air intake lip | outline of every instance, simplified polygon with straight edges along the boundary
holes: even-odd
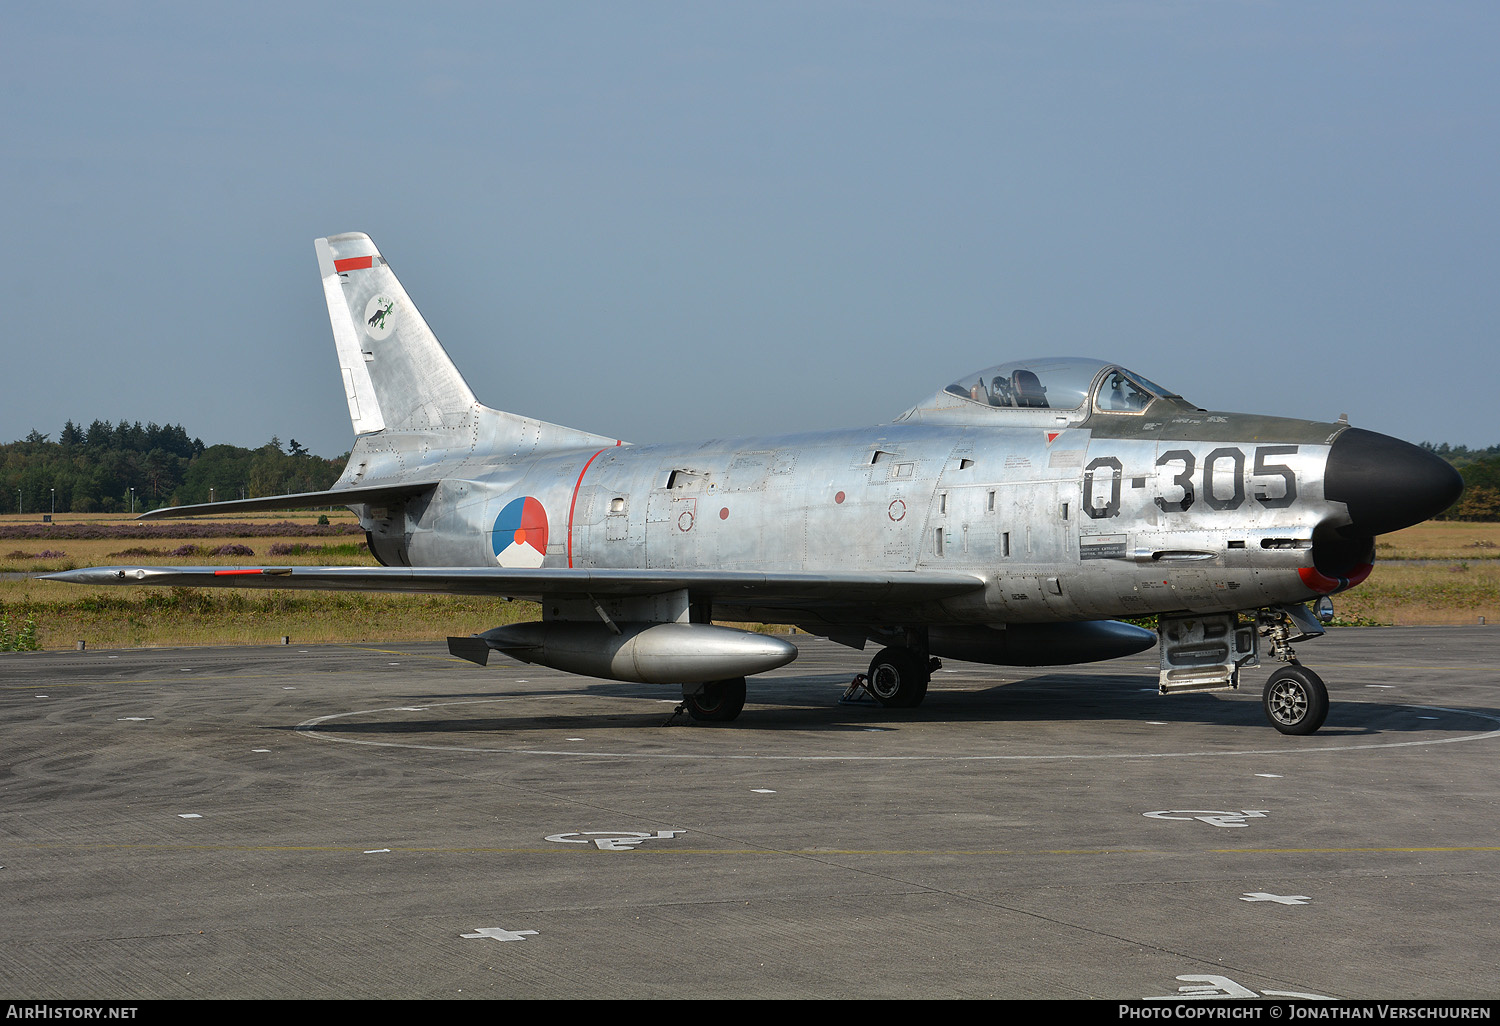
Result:
[[[1331,446],[1325,472],[1325,497],[1346,504],[1352,522],[1337,529],[1344,537],[1372,537],[1423,522],[1448,508],[1462,494],[1463,479],[1451,465],[1427,450],[1392,437],[1359,428],[1351,428],[1341,433]]]

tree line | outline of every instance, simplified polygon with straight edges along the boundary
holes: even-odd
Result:
[[[206,445],[180,426],[94,420],[86,429],[68,420],[56,441],[34,429],[26,438],[0,446],[0,511],[27,513],[143,512],[157,507],[327,489],[335,482],[348,456],[329,460],[315,455],[292,439],[285,448],[277,437],[255,450],[227,444]]]
[[[1423,447],[1447,460],[1458,469],[1465,482],[1464,493],[1458,501],[1437,519],[1467,521],[1500,521],[1500,445],[1472,450],[1465,446],[1450,447],[1445,443],[1438,446],[1423,442]]]

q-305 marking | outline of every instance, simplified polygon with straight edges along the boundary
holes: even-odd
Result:
[[[1248,494],[1265,509],[1285,509],[1294,503],[1298,494],[1296,473],[1289,465],[1270,462],[1269,458],[1297,454],[1299,447],[1294,444],[1255,447],[1252,473],[1245,474],[1246,455],[1242,449],[1232,446],[1216,447],[1203,458],[1200,485],[1204,504],[1213,510],[1224,512],[1240,509]],[[1122,482],[1125,475],[1121,459],[1112,455],[1096,457],[1086,466],[1083,482],[1083,509],[1091,519],[1105,519],[1120,516]],[[1157,495],[1153,502],[1164,513],[1185,513],[1193,507],[1198,498],[1195,480],[1199,465],[1194,452],[1188,449],[1173,449],[1158,455],[1154,466],[1171,474],[1170,487],[1176,490],[1173,498]],[[1108,498],[1100,502],[1099,477],[1108,478]],[[1278,479],[1281,483],[1278,495],[1269,482]],[[1228,495],[1222,494],[1222,484],[1230,486]]]

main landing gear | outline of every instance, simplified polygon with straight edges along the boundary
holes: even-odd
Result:
[[[912,708],[920,704],[926,696],[932,671],[938,660],[925,658],[908,647],[892,646],[881,650],[871,662],[864,686],[882,706],[889,708]]]
[[[683,706],[692,719],[701,722],[732,722],[742,711],[746,698],[746,681],[744,677],[727,679],[683,686]]]

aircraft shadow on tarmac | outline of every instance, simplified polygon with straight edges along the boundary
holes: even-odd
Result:
[[[1005,723],[1072,723],[1091,728],[1157,722],[1245,728],[1247,736],[1262,737],[1266,729],[1256,680],[1245,681],[1238,692],[1156,696],[1154,675],[1072,675],[1059,673],[994,684],[945,689],[938,680],[920,708],[888,709],[868,700],[845,704],[837,701],[849,681],[845,674],[770,678],[752,685],[743,717],[728,723],[707,723],[673,715],[674,688],[605,681],[550,687],[412,696],[401,704],[436,710],[470,703],[474,714],[425,719],[401,715],[390,707],[308,726],[271,728],[343,735],[434,735],[600,729],[644,729],[669,725],[757,732],[892,729],[919,725]],[[1495,728],[1500,721],[1500,709],[1444,706],[1451,712],[1421,712],[1424,703],[1341,699],[1335,690],[1328,723],[1308,740],[1375,736],[1396,733],[1471,733]],[[487,702],[523,704],[513,715],[483,714]]]

